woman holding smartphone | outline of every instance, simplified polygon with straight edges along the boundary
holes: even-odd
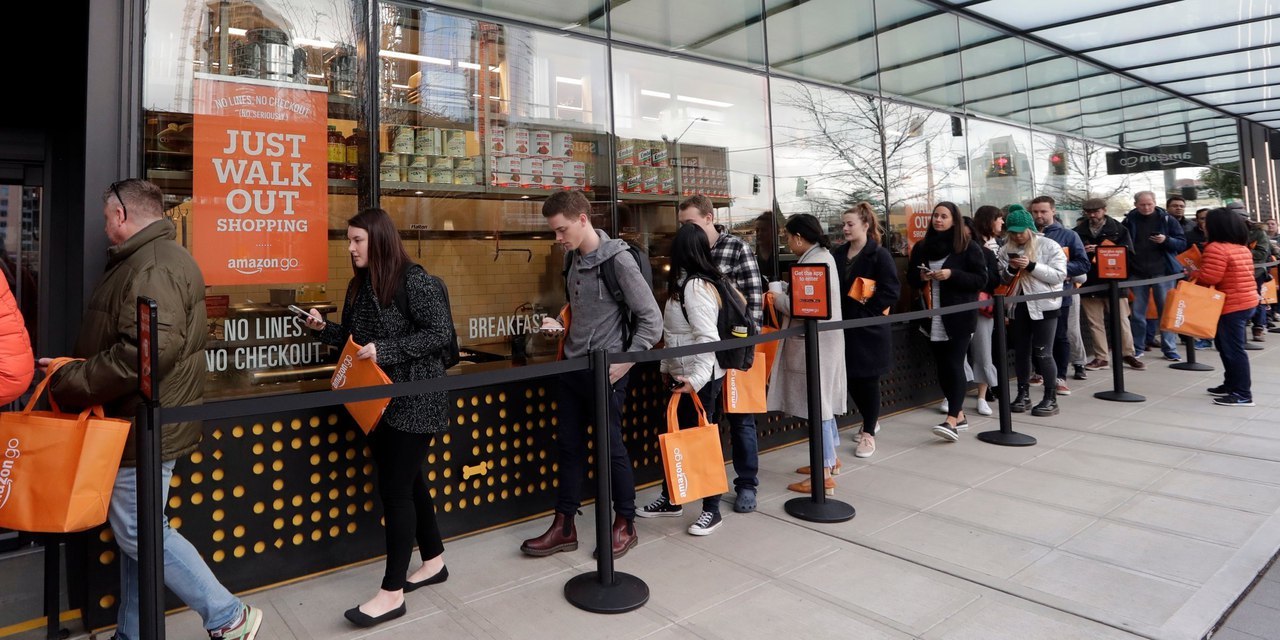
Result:
[[[348,248],[355,273],[347,288],[341,324],[328,322],[313,308],[305,324],[326,344],[342,347],[350,336],[361,347],[356,358],[375,361],[394,383],[444,377],[445,371],[440,354],[450,339],[451,319],[447,313],[446,293],[404,250],[395,225],[384,209],[367,209],[348,220]],[[406,614],[404,594],[421,587],[446,581],[448,575],[433,503],[423,477],[423,466],[435,434],[445,431],[448,421],[446,392],[392,398],[375,430],[367,436],[377,474],[379,496],[383,504],[387,555],[383,580],[376,595],[364,603],[345,612],[345,617],[358,627],[371,627]],[[412,574],[406,576],[415,539],[423,562]],[[407,300],[408,314],[403,314],[394,299],[402,287]]]
[[[1050,298],[1017,303],[1012,309],[1009,336],[1013,344],[1018,388],[1016,397],[1011,404],[1011,412],[1026,412],[1029,408],[1033,416],[1052,416],[1058,414],[1056,367],[1052,351],[1062,299]],[[1067,276],[1065,255],[1060,245],[1037,231],[1031,214],[1018,204],[1010,205],[1007,217],[1007,241],[997,254],[1002,282],[1014,284],[1010,295],[1031,295],[1062,290]],[[1041,402],[1032,409],[1029,394],[1030,372],[1033,362],[1037,371],[1044,379],[1044,394]]]
[[[977,301],[978,293],[987,283],[987,264],[981,248],[971,237],[956,205],[950,202],[941,202],[934,209],[926,236],[912,248],[907,269],[907,280],[914,288],[924,290],[931,297],[933,309]],[[937,368],[939,384],[949,406],[946,420],[932,429],[933,433],[947,442],[959,441],[958,431],[969,426],[963,411],[963,400],[966,388],[965,361],[971,337],[976,328],[977,309],[933,317],[929,326],[930,345]]]
[[[804,337],[783,339],[776,358],[767,393],[768,411],[781,411],[798,418],[820,421],[824,458],[824,492],[834,495],[835,483],[831,476],[838,463],[836,451],[838,432],[835,415],[847,412],[847,381],[844,354],[844,336],[842,331],[819,332],[820,374],[816,383],[820,385],[821,406],[819,416],[811,416],[809,410]],[[828,272],[828,301],[840,300],[841,293],[835,261],[829,249],[830,242],[817,218],[810,214],[797,214],[786,219],[784,235],[788,249],[800,257],[796,264],[826,264]],[[775,309],[781,314],[790,314],[790,297],[783,282],[773,282],[769,288],[774,294]],[[807,479],[787,486],[789,490],[806,494],[811,492],[811,480]],[[827,322],[837,322],[842,319],[841,306],[833,303],[830,307],[831,317]],[[787,322],[788,328],[804,321],[791,317]]]
[[[988,396],[992,393],[991,389],[1000,383],[994,361],[995,357],[993,345],[994,320],[989,310],[979,313],[975,330],[970,347],[969,356],[973,373],[973,380],[977,386],[977,410],[980,415],[989,416],[993,414]],[[975,240],[982,248],[988,271],[988,280],[982,291],[989,297],[994,295],[994,290],[1000,283],[998,264],[996,254],[1000,248],[997,240],[1004,232],[1004,213],[995,206],[985,205],[978,208],[973,216],[972,229]]]
[[[692,224],[680,225],[673,242],[667,288],[670,295],[665,305],[663,317],[665,345],[671,348],[719,341],[718,314],[722,303],[714,283],[723,280],[723,276],[714,264],[707,235],[699,226]],[[714,351],[695,355],[663,359],[660,363],[660,371],[668,381],[671,392],[682,395],[678,407],[678,416],[680,427],[697,425],[697,412],[690,395],[697,394],[710,422],[716,423],[724,372],[718,362]],[[722,524],[719,495],[704,497],[700,516],[686,529],[689,534],[699,536],[709,535]],[[659,498],[636,512],[639,517],[680,517],[683,513],[683,506],[670,504],[669,489],[664,483]]]

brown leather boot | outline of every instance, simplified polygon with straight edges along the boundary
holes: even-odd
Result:
[[[621,557],[638,544],[638,536],[633,523],[620,516],[615,516],[611,529],[611,539],[612,549],[614,560]],[[597,557],[598,551],[593,552],[593,557]]]
[[[526,554],[539,557],[548,556],[557,552],[577,550],[578,545],[576,535],[576,528],[573,516],[556,512],[552,524],[546,532],[540,536],[524,541],[521,547],[521,551]]]

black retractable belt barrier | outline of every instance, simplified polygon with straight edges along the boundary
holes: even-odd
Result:
[[[607,354],[603,349],[591,352],[591,361],[595,391],[595,454],[597,485],[596,514],[597,571],[577,575],[565,583],[564,592],[566,599],[577,608],[596,613],[624,613],[642,607],[649,599],[648,585],[636,576],[615,571],[612,550],[612,529],[610,519],[612,507],[609,410],[612,391]]]
[[[856,516],[854,507],[841,501],[827,498],[825,494],[823,447],[823,442],[820,355],[818,321],[809,317],[805,322],[806,373],[807,380],[811,493],[810,497],[789,499],[784,506],[785,511],[792,516],[805,521],[825,523],[845,522]]]
[[[1197,362],[1196,357],[1195,338],[1183,335],[1182,340],[1186,348],[1187,354],[1185,362],[1180,362],[1172,363],[1169,368],[1177,370],[1190,371],[1198,371],[1202,372],[1215,370],[1213,366]]]
[[[157,302],[151,298],[138,297],[137,302],[139,392],[144,400],[138,407],[134,431],[136,451],[139,594],[139,633],[142,640],[161,640],[165,638],[163,592],[164,587],[162,478],[161,465],[161,426],[159,415],[159,371],[157,315]]]
[[[1112,357],[1113,389],[1107,391],[1095,392],[1094,397],[1104,400],[1122,402],[1144,402],[1146,397],[1126,391],[1124,384],[1123,359],[1125,355],[1122,344],[1122,327],[1121,322],[1128,322],[1128,318],[1122,318],[1120,311],[1120,289],[1118,280],[1110,280],[1109,285],[1109,301],[1111,353]]]
[[[1000,357],[996,358],[997,379],[1004,383],[998,386],[999,421],[1000,429],[995,431],[980,432],[976,437],[983,442],[1004,446],[1029,446],[1037,444],[1035,437],[1013,431],[1010,405],[1008,377],[1007,335],[1005,301],[1005,296],[995,295],[993,299],[993,334],[995,353]]]

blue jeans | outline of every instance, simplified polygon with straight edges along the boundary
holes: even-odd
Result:
[[[165,585],[202,618],[206,629],[218,629],[236,622],[242,610],[242,603],[220,584],[194,547],[179,533],[169,527],[168,519],[164,516],[163,533],[164,574]],[[121,591],[116,634],[117,640],[136,640],[139,636],[139,587],[137,497],[137,470],[132,467],[121,467],[117,475],[109,509],[109,522],[120,551]],[[166,504],[176,460],[162,463],[162,504]]]
[[[744,488],[756,489],[759,483],[758,474],[758,436],[754,414],[742,414],[732,413],[727,415],[730,426],[730,433],[733,467],[736,474],[734,481],[735,491]]]
[[[1143,285],[1132,288],[1135,298],[1133,302],[1132,316],[1140,321],[1132,324],[1135,349],[1140,351],[1147,342],[1147,324],[1144,320],[1147,312],[1149,299],[1149,292],[1154,299],[1158,314],[1162,316],[1166,295],[1177,282],[1171,281],[1149,285]],[[1177,354],[1176,336],[1171,332],[1161,332],[1161,348],[1164,355]]]
[[[1252,400],[1250,362],[1244,348],[1246,340],[1246,322],[1256,311],[1251,308],[1225,314],[1220,317],[1214,342],[1222,361],[1224,372],[1224,386],[1235,395],[1247,400]]]
[[[836,451],[839,440],[837,421],[833,418],[828,420],[821,420],[822,441],[824,458],[824,466],[828,468],[834,467],[837,459],[837,453]]]

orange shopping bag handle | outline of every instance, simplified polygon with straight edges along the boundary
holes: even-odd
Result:
[[[44,395],[53,376],[61,367],[71,362],[84,360],[79,358],[59,357],[52,360],[44,377],[35,389],[28,403],[21,413],[27,415],[31,413],[42,395]],[[81,423],[85,420],[91,412],[97,417],[102,418],[104,414],[102,407],[98,405],[84,409],[79,416]],[[48,400],[53,413],[63,413],[50,393]]]
[[[680,396],[685,394],[677,393],[673,393],[669,403],[667,413],[668,433],[674,433],[680,430],[678,416],[678,408]],[[698,426],[710,425],[700,399],[697,393],[687,394],[691,396],[698,415]]]

